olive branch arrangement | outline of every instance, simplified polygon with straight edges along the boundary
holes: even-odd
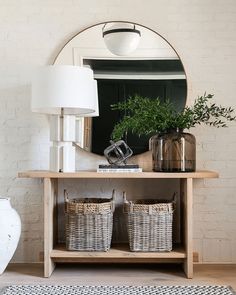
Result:
[[[112,110],[124,111],[124,115],[120,122],[117,123],[114,128],[111,136],[113,140],[118,140],[122,138],[125,133],[129,131],[135,134],[142,135],[150,135],[175,129],[182,129],[180,130],[188,129],[197,125],[204,124],[216,127],[227,127],[226,121],[236,121],[236,116],[232,107],[227,107],[219,106],[212,102],[213,94],[205,94],[197,98],[192,106],[187,106],[181,111],[177,111],[175,105],[167,99],[163,101],[158,98],[152,99],[138,95],[131,97],[126,101],[111,105]]]

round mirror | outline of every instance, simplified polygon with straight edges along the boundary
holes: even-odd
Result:
[[[115,124],[122,118],[123,114],[118,111],[111,110],[111,105],[128,99],[136,94],[153,99],[158,97],[163,100],[168,99],[175,104],[176,108],[180,110],[184,108],[186,102],[187,92],[187,84],[185,71],[181,61],[177,53],[169,43],[157,33],[143,26],[126,22],[109,22],[95,25],[79,33],[66,43],[55,59],[54,64],[83,66],[91,68],[94,72],[94,77],[97,81],[98,90],[99,112],[99,116],[95,117],[77,117],[76,130],[77,144],[85,150],[99,155],[103,155],[103,151],[109,144],[111,134]],[[109,50],[104,40],[104,31],[109,32],[115,31],[111,39],[113,48],[117,44],[121,45],[121,41],[114,40],[115,36],[125,35],[125,23],[129,26],[128,31],[129,35],[133,25],[135,31],[139,32],[140,38],[134,49],[125,51],[125,44],[122,49],[116,48],[120,55],[116,55]],[[148,150],[148,146],[149,137],[139,137],[132,134],[126,134],[124,139],[129,146],[133,151],[134,155],[142,153]],[[119,25],[122,30],[122,35],[119,30]],[[130,38],[127,34],[126,43],[128,38]]]

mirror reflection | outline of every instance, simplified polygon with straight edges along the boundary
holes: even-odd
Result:
[[[103,37],[104,24],[99,24],[87,29],[73,37],[62,49],[55,60],[54,64],[67,64],[85,66],[91,68],[94,72],[94,76],[98,83],[99,117],[94,117],[78,118],[77,123],[77,140],[80,146],[86,150],[103,156],[104,149],[109,145],[110,136],[115,124],[122,118],[123,114],[118,111],[112,111],[110,106],[120,101],[123,101],[136,94],[151,98],[170,99],[180,111],[186,104],[187,86],[186,77],[182,63],[174,49],[160,36],[156,33],[146,28],[139,25],[135,25],[135,29],[141,32],[140,40],[137,48],[133,52],[126,55],[120,56],[112,54],[106,47]],[[139,137],[132,134],[127,134],[124,139],[136,155],[148,151],[148,145],[149,137]],[[108,23],[105,28],[114,27],[114,23]]]

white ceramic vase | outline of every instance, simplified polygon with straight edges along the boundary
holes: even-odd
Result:
[[[21,221],[19,216],[17,212],[11,207],[10,200],[9,198],[0,197],[0,275],[2,274],[7,266],[13,255],[17,247],[21,232]]]

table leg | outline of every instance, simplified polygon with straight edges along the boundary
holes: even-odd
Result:
[[[192,178],[187,178],[189,179],[181,179],[181,191],[182,215],[183,237],[183,241],[185,249],[186,255],[187,256],[185,260],[183,265],[185,274],[186,274],[187,278],[192,278],[193,276],[193,236],[192,231],[193,221],[192,223],[193,213],[193,182]]]
[[[52,261],[51,256],[51,252],[53,248],[54,244],[54,240],[56,235],[55,227],[56,223],[55,221],[56,215],[56,209],[57,189],[57,179],[48,178],[44,178],[44,277],[50,277],[55,267],[55,263]]]

